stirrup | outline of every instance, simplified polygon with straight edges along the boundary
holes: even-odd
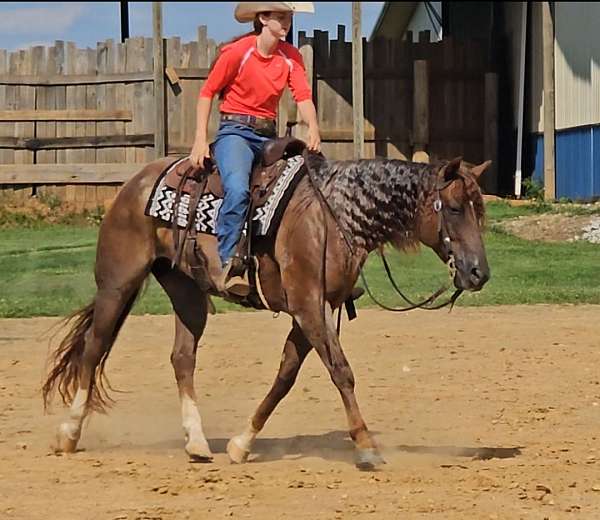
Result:
[[[248,280],[246,276],[243,277],[239,276],[235,276],[226,281],[225,286],[225,292],[238,296],[246,297],[250,292],[250,285]]]
[[[250,284],[248,278],[248,271],[244,261],[241,257],[234,256],[225,265],[219,279],[219,290],[231,294],[244,297],[248,295],[250,291]]]

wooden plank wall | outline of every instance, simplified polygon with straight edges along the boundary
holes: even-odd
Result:
[[[26,185],[0,184],[0,189],[22,198],[34,194],[59,197],[79,208],[100,206],[114,197],[121,183],[104,174],[106,168],[116,172],[131,171],[153,159],[152,137],[154,132],[153,59],[153,38],[134,37],[121,44],[110,40],[98,43],[95,49],[79,49],[71,42],[56,41],[53,47],[36,47],[14,52],[0,51],[0,111],[31,110],[87,110],[92,116],[76,120],[76,112],[62,113],[60,120],[40,120],[0,121],[0,138],[46,138],[39,150],[22,139],[14,142],[21,144],[0,147],[0,165],[79,165],[83,171],[91,172],[90,165],[104,165],[95,182],[57,183],[58,173],[50,168],[54,184],[37,183]],[[430,43],[426,30],[420,36],[418,42],[381,39],[363,42],[365,85],[365,157],[411,158],[413,153],[414,60],[426,60],[427,66],[429,109],[427,152],[432,160],[462,155],[467,161],[476,163],[485,159],[484,150],[485,118],[494,112],[485,98],[485,75],[489,67],[485,60],[485,50],[476,42],[459,42],[447,37],[439,43]],[[313,91],[322,132],[323,151],[330,159],[352,158],[352,111],[351,42],[347,41],[345,27],[340,25],[333,41],[325,31],[315,30],[312,39],[301,32],[298,39],[305,55],[313,57],[307,68],[311,72]],[[197,96],[218,49],[214,41],[208,38],[206,26],[200,26],[195,41],[184,43],[177,37],[165,39],[165,66],[175,70],[180,81],[166,81],[167,153],[173,155],[189,153],[194,138]],[[85,137],[106,139],[88,147],[64,148],[74,141],[56,141],[55,148],[48,147],[48,139]],[[288,92],[280,105],[280,132],[285,129],[291,97]],[[215,99],[209,126],[209,139],[213,137],[218,124],[218,103]],[[118,112],[122,117],[101,118]],[[303,128],[297,128],[294,135],[302,135]],[[33,171],[27,168],[28,179]]]
[[[417,60],[427,60],[429,83],[429,142],[426,148],[431,160],[461,156],[473,163],[484,161],[485,95],[485,74],[490,66],[485,61],[485,50],[476,42],[457,42],[450,38],[431,44],[427,31],[422,31],[418,42],[412,43],[412,36],[403,41],[378,38],[368,42],[363,39],[365,98],[365,157],[411,158],[414,150],[413,107],[414,70],[413,63]],[[314,54],[315,100],[322,130],[323,150],[328,157],[339,159],[352,158],[351,57],[351,42],[346,42],[344,27],[339,25],[337,39],[331,41],[327,32],[315,31],[313,40]],[[303,34],[303,41],[308,41]]]
[[[56,41],[52,47],[39,46],[12,52],[0,49],[0,110],[5,115],[13,111],[61,111],[60,120],[33,120],[29,114],[24,121],[0,121],[0,138],[21,138],[19,146],[11,148],[4,144],[0,149],[0,165],[35,165],[43,176],[43,165],[78,165],[89,174],[88,164],[111,165],[111,170],[122,171],[116,165],[135,164],[143,165],[153,159],[153,148],[145,136],[154,134],[153,85],[152,79],[153,57],[153,38],[134,37],[121,44],[109,39],[98,43],[95,49],[80,49],[72,42]],[[197,96],[217,51],[216,43],[207,37],[207,26],[199,26],[197,40],[182,44],[179,37],[165,39],[166,65],[179,70],[181,79],[175,87],[166,81],[168,155],[188,153],[194,139]],[[19,200],[34,195],[59,198],[78,209],[95,207],[113,199],[122,182],[105,182],[104,169],[97,169],[100,182],[90,183],[31,184],[21,185],[0,183],[0,192]],[[56,139],[93,137],[121,136],[126,146],[113,146],[65,148],[65,141],[56,142],[56,148],[27,149],[23,139],[30,138]],[[87,110],[99,114],[97,119],[78,120],[66,114],[66,110]],[[131,118],[101,120],[99,115],[118,111],[131,114]],[[216,103],[209,125],[210,136],[214,135],[218,122]],[[126,73],[137,73],[121,80],[112,78]],[[54,181],[60,176],[49,166]],[[25,173],[31,179],[32,171],[30,167]]]

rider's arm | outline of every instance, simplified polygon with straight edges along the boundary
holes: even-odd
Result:
[[[236,48],[232,46],[224,48],[221,52],[210,72],[208,77],[199,94],[196,110],[196,132],[191,154],[190,159],[193,164],[197,166],[201,163],[202,159],[209,156],[208,137],[208,123],[213,97],[224,88],[234,79],[239,67],[240,58]]]
[[[320,151],[320,132],[316,110],[312,98],[312,92],[307,80],[304,64],[301,54],[296,48],[290,46],[286,48],[288,58],[292,64],[289,77],[288,85],[297,104],[301,119],[308,125],[308,146],[310,150]]]
[[[196,113],[196,132],[191,154],[191,160],[194,165],[199,165],[202,158],[208,156],[208,145],[207,143],[208,123],[212,102],[212,98],[206,97],[199,97],[198,99]]]
[[[298,109],[301,119],[307,123],[308,127],[308,148],[315,151],[320,151],[320,132],[318,124],[318,120],[316,110],[313,101],[310,99],[298,103]]]

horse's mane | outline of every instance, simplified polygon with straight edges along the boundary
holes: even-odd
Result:
[[[416,245],[416,216],[433,191],[439,169],[444,163],[430,164],[416,163],[393,159],[366,159],[350,161],[329,161],[319,154],[309,154],[308,166],[336,215],[340,225],[352,235],[359,244],[370,249],[386,242],[393,242],[397,247],[406,248]],[[482,222],[484,215],[484,206],[482,196],[475,178],[465,168],[461,168],[461,176],[464,180],[466,193],[473,206],[478,220]]]

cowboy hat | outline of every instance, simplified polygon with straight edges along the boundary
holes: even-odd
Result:
[[[274,11],[283,12],[301,12],[314,13],[314,7],[312,2],[239,2],[235,10],[234,15],[236,20],[241,23],[252,22],[257,14],[263,12],[270,12]]]

